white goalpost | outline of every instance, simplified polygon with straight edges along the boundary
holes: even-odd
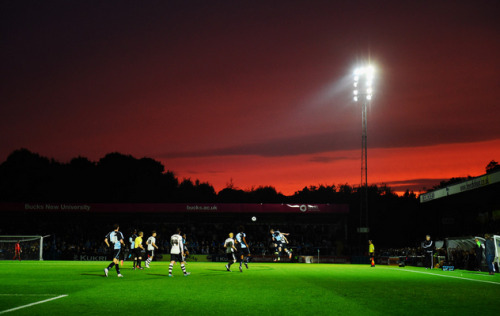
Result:
[[[22,260],[43,260],[43,239],[51,235],[44,236],[38,235],[0,235],[0,260],[12,260],[15,256],[15,248],[17,243],[19,243],[21,251],[20,255]]]

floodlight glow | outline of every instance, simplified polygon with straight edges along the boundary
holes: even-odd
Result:
[[[359,67],[354,70],[354,88],[353,92],[354,96],[354,101],[358,101],[358,96],[362,96],[366,98],[366,100],[371,100],[373,93],[373,84],[375,71],[375,67],[371,65],[367,65],[363,67]],[[360,84],[365,88],[360,91],[358,89],[358,83],[362,83]]]

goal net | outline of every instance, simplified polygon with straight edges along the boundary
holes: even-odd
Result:
[[[19,260],[18,255],[16,255],[16,244],[19,243],[20,253],[19,253],[21,260],[43,260],[43,238],[49,236],[30,235],[32,236],[20,235],[0,235],[0,260],[12,260],[14,259]]]

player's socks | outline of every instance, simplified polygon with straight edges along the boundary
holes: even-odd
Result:
[[[172,262],[169,266],[169,274],[171,277],[173,268],[173,263]]]
[[[135,269],[137,265],[137,259],[134,259],[133,262],[133,268]]]
[[[115,265],[116,270],[118,275],[120,275],[120,272],[119,265]]]
[[[107,270],[108,268],[108,270],[112,268],[115,264],[114,262],[111,262],[108,267]]]
[[[186,269],[184,264],[181,264],[181,268],[184,274],[186,275],[187,274]]]

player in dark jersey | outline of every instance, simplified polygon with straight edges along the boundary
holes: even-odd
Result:
[[[135,257],[135,240],[137,237],[137,231],[135,228],[129,238],[130,248],[129,255],[127,259],[129,259],[132,257],[136,258]],[[133,260],[133,268],[135,268],[137,264],[137,262],[134,258]]]
[[[272,237],[272,241],[274,245],[275,249],[275,257],[274,261],[281,261],[281,257],[283,250],[288,254],[289,258],[293,257],[292,256],[292,253],[288,250],[286,246],[288,243],[288,241],[285,236],[290,234],[286,233],[283,233],[277,230],[271,229],[270,232]]]
[[[115,266],[117,273],[117,277],[123,277],[120,272],[119,266],[119,262],[120,254],[122,251],[122,246],[125,246],[123,234],[119,230],[119,225],[115,223],[114,230],[107,234],[104,240],[109,249],[111,247],[110,243],[112,244],[113,254],[113,260],[108,267],[104,269],[105,274],[106,278],[110,269]]]
[[[240,272],[242,272],[242,264],[243,262],[245,266],[248,270],[248,265],[250,257],[250,249],[246,241],[246,235],[244,232],[244,228],[243,226],[239,226],[238,230],[238,234],[236,236],[236,246],[238,250],[238,259],[240,263],[240,267],[239,265]]]
[[[186,235],[185,232],[182,236],[183,247],[184,247],[185,258],[188,258],[189,256],[189,251],[187,247]]]

